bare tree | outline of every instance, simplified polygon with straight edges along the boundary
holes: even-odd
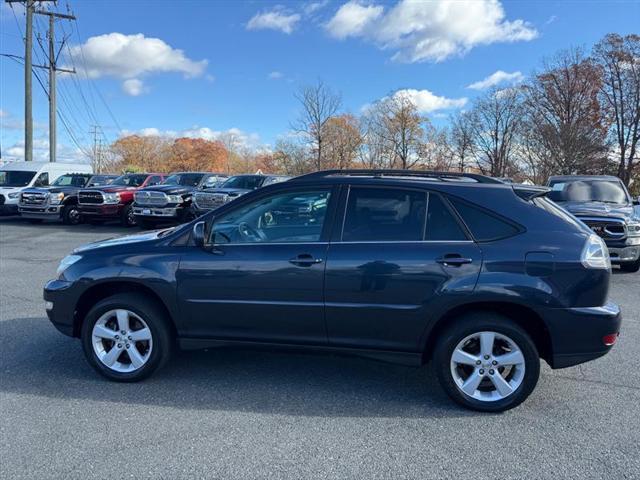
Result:
[[[308,173],[314,169],[314,159],[310,158],[308,150],[300,142],[289,139],[281,139],[276,142],[275,150],[273,154],[273,161],[279,171],[288,175],[300,175]]]
[[[295,98],[299,101],[302,107],[302,111],[298,120],[291,126],[295,131],[305,135],[313,146],[315,161],[315,166],[319,171],[322,167],[323,151],[325,136],[325,125],[338,111],[341,105],[341,96],[333,91],[320,80],[316,85],[303,87],[295,94]]]
[[[554,163],[547,168],[559,174],[588,173],[599,169],[606,157],[606,131],[598,98],[601,85],[601,76],[594,62],[584,56],[580,49],[561,51],[550,60],[544,62],[543,68],[524,88],[530,149],[537,146],[542,150],[538,155]]]
[[[639,144],[640,140],[640,35],[632,34],[623,37],[617,34],[609,34],[593,48],[593,56],[600,69],[602,76],[600,95],[603,106],[613,122],[612,134],[617,148],[618,166],[618,175],[628,186],[633,176],[633,171],[640,162]]]
[[[469,114],[470,131],[473,142],[473,147],[476,153],[475,157],[478,167],[482,173],[497,177],[507,176],[513,168],[513,150],[521,127],[522,115],[521,93],[515,88],[500,90],[492,90],[477,100]]]
[[[473,159],[474,149],[471,120],[471,115],[467,112],[460,112],[451,119],[451,125],[447,141],[451,155],[456,163],[460,172],[464,172]]]

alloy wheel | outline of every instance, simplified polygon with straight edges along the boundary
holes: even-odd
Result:
[[[152,334],[146,322],[138,315],[126,309],[115,309],[105,312],[96,322],[92,331],[92,344],[94,353],[100,362],[109,369],[119,373],[129,373],[139,370],[149,361],[153,346]]]
[[[451,374],[457,387],[464,395],[480,401],[491,402],[502,400],[515,393],[524,380],[525,372],[525,358],[519,346],[509,337],[500,333],[492,331],[482,331],[471,334],[460,341],[452,353],[450,361]]]

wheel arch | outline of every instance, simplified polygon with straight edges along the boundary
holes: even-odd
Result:
[[[504,301],[485,301],[468,303],[456,306],[447,311],[431,324],[424,342],[422,362],[425,363],[431,359],[437,340],[442,332],[458,319],[468,313],[480,311],[498,313],[510,319],[523,329],[532,339],[538,350],[540,357],[549,363],[551,362],[553,349],[549,330],[545,322],[533,309],[521,304]]]
[[[69,195],[71,196],[67,196],[63,201],[63,205],[77,205],[78,203],[78,199],[77,195]]]
[[[98,302],[104,299],[120,293],[132,293],[142,295],[150,299],[161,308],[168,319],[172,335],[177,339],[177,330],[174,318],[170,309],[163,299],[163,297],[151,288],[141,283],[129,280],[116,280],[98,283],[90,287],[81,294],[76,304],[73,325],[73,336],[79,337],[84,319],[92,307]]]

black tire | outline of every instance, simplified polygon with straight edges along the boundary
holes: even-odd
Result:
[[[82,220],[80,214],[77,204],[70,204],[63,207],[62,213],[62,218],[63,224],[68,225],[76,225],[80,224]]]
[[[533,391],[539,378],[540,362],[538,351],[533,341],[525,331],[509,318],[497,313],[487,312],[480,312],[465,315],[454,320],[452,324],[438,337],[433,359],[436,372],[441,385],[445,391],[455,402],[469,409],[486,412],[501,412],[515,407],[524,401]],[[485,331],[495,332],[513,340],[519,348],[524,358],[524,376],[519,386],[509,395],[502,399],[491,401],[480,400],[461,392],[454,379],[451,366],[451,359],[453,352],[461,341],[472,334]]]
[[[620,266],[621,270],[625,272],[631,273],[638,272],[640,269],[640,259],[632,263],[621,263]]]
[[[166,364],[172,354],[173,344],[169,321],[164,313],[155,303],[145,296],[137,294],[116,294],[97,303],[88,313],[83,322],[81,330],[81,340],[85,356],[88,362],[98,373],[111,380],[121,382],[136,382],[144,379]],[[125,309],[134,313],[144,320],[151,331],[153,346],[145,364],[136,371],[123,373],[112,370],[100,361],[95,352],[92,343],[92,334],[94,326],[102,315],[114,309]]]
[[[132,227],[136,225],[136,219],[133,213],[133,209],[131,204],[127,204],[123,210],[122,210],[120,222],[122,226],[127,227]]]

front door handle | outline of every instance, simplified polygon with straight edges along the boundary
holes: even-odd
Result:
[[[289,264],[290,263],[297,266],[306,267],[313,266],[311,265],[322,263],[323,259],[318,258],[314,258],[311,254],[301,254],[289,260]]]
[[[436,262],[444,265],[449,266],[458,267],[464,264],[469,264],[473,262],[473,259],[469,258],[464,258],[457,254],[448,254],[436,260]]]

